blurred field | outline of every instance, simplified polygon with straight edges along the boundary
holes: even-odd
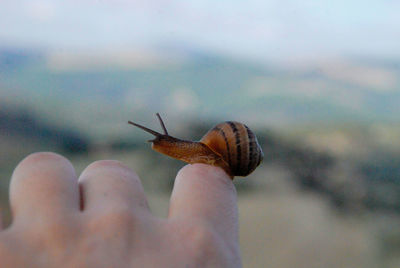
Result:
[[[73,162],[78,174],[91,162],[101,159],[116,159],[133,168],[140,175],[154,213],[165,217],[168,206],[168,199],[176,173],[184,164],[151,151],[146,134],[127,125],[129,119],[158,130],[153,113],[159,111],[164,116],[169,133],[183,139],[197,140],[216,123],[225,120],[242,121],[254,130],[265,153],[265,159],[261,166],[247,178],[235,180],[239,198],[240,222],[240,238],[244,267],[256,267],[391,268],[400,266],[400,125],[398,118],[399,84],[397,62],[351,60],[321,63],[307,66],[276,67],[253,64],[205,54],[186,55],[177,62],[161,64],[153,58],[141,58],[146,64],[127,65],[106,60],[103,65],[84,57],[25,53],[21,51],[0,51],[0,208],[8,225],[11,221],[8,204],[8,185],[13,169],[27,154],[38,151],[53,151],[63,154]],[[134,63],[138,59],[126,57],[127,62]],[[371,75],[365,80],[361,79],[365,73]]]
[[[267,158],[266,162],[247,179],[235,179],[238,190],[238,196],[240,220],[240,240],[244,267],[364,267],[398,267],[400,260],[400,214],[394,210],[370,210],[358,199],[343,199],[343,203],[338,207],[334,197],[325,191],[321,191],[303,185],[293,175],[289,168],[281,163],[275,163],[268,160],[268,149],[264,147]],[[146,146],[132,151],[116,151],[107,147],[83,153],[73,154],[61,151],[55,146],[54,150],[64,153],[73,162],[78,174],[91,162],[100,159],[117,159],[134,168],[141,177],[148,197],[151,209],[156,215],[165,216],[168,209],[169,195],[175,173],[183,164],[156,154]],[[25,155],[22,153],[12,159],[3,156],[3,168],[6,162],[9,169],[2,169],[1,206],[4,215],[9,215],[6,194],[11,169]],[[20,150],[26,152],[40,149],[27,146]],[[347,186],[343,181],[345,189],[351,187],[360,187],[360,185]],[[6,223],[10,221],[10,217],[6,217]],[[339,190],[336,194],[342,194]]]
[[[382,260],[377,252],[377,242],[370,226],[366,224],[360,219],[354,219],[344,216],[338,216],[320,196],[313,194],[304,194],[298,192],[284,193],[280,192],[266,195],[262,193],[239,195],[240,226],[241,230],[240,239],[244,267],[270,267],[274,268],[309,267],[382,267]],[[157,215],[166,215],[169,195],[158,195],[150,194],[148,197],[150,201],[150,206]]]

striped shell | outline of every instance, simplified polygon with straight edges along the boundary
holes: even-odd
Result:
[[[262,160],[264,155],[255,135],[246,125],[238,122],[227,121],[223,123],[218,124],[204,135],[200,142],[204,144],[214,152],[222,157],[222,159],[229,165],[232,176],[246,176],[256,169]]]

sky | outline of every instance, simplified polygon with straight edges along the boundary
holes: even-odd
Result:
[[[190,47],[255,59],[281,58],[282,59],[339,55],[352,56],[400,57],[400,1],[388,0],[351,1],[341,0],[332,1],[328,0],[249,0],[245,1],[227,0],[214,1],[206,0],[179,1],[175,0],[116,0],[110,1],[78,0],[1,0],[0,5],[0,46],[8,46],[44,48],[56,50],[92,50],[97,51],[122,49],[126,50],[147,47]]]

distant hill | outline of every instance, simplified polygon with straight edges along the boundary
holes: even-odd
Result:
[[[69,153],[86,152],[89,146],[89,142],[87,138],[76,132],[64,129],[60,129],[39,121],[27,111],[11,109],[4,105],[0,109],[0,135],[1,139],[10,140],[19,140],[24,141],[28,140],[32,143],[45,144],[60,148],[62,150]],[[42,150],[47,148],[46,146]]]
[[[30,50],[18,48],[0,48],[0,73],[14,71],[18,71],[25,67],[32,64],[44,63],[46,58],[44,53],[40,51],[34,50]]]
[[[285,65],[261,64],[223,57],[199,51],[169,52],[165,50],[161,52],[111,52],[102,54],[82,53],[40,53],[20,50],[11,52],[2,50],[0,54],[0,97],[10,103],[27,105],[51,120],[61,119],[82,130],[92,122],[100,122],[95,132],[89,135],[109,136],[114,122],[127,121],[122,115],[147,115],[144,120],[149,119],[155,111],[167,112],[171,117],[195,115],[200,118],[229,119],[246,121],[256,125],[281,125],[336,121],[386,122],[399,121],[400,85],[400,60],[353,59],[347,58],[305,63],[289,63]],[[103,119],[110,121],[106,126],[102,126]]]

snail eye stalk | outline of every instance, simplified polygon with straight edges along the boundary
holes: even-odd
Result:
[[[156,113],[156,115],[158,118],[161,126],[163,130],[165,135],[168,135],[168,133],[164,123],[159,113]]]

